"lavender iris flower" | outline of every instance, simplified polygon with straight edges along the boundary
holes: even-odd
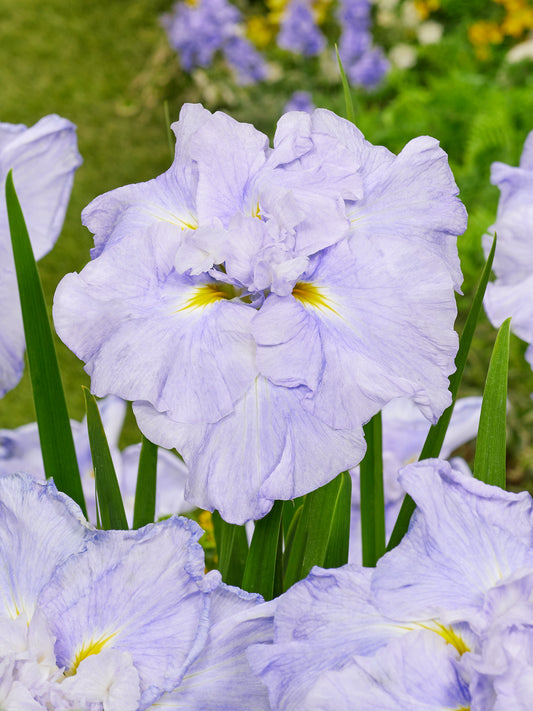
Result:
[[[533,500],[528,493],[512,494],[457,472],[444,460],[426,460],[403,468],[399,482],[418,504],[408,532],[398,547],[383,556],[374,570],[353,565],[331,570],[313,569],[307,579],[296,584],[277,600],[274,645],[256,645],[247,652],[254,670],[268,686],[272,711],[290,711],[303,708],[315,711],[391,709],[430,711],[436,709],[484,709],[527,708],[532,665],[533,636],[530,625],[533,596]]]
[[[518,336],[529,344],[526,354],[527,361],[533,366],[533,202],[531,198],[533,191],[533,131],[527,137],[522,154],[519,167],[513,167],[497,162],[492,165],[491,182],[499,187],[501,193],[496,222],[490,230],[497,233],[498,242],[493,268],[497,279],[488,285],[484,303],[487,314],[492,323],[498,328],[507,317],[512,316],[512,329]],[[486,254],[490,249],[492,237],[487,234],[482,241]]]
[[[20,124],[0,123],[0,182],[3,186],[8,171],[13,168],[13,179],[24,214],[35,257],[40,260],[52,248],[61,230],[71,191],[75,171],[82,161],[77,149],[76,128],[72,123],[56,115],[50,115],[42,119],[30,128]],[[25,341],[5,202],[3,197],[0,208],[0,397],[16,386],[22,376],[24,364]]]
[[[268,699],[260,681],[252,675],[243,652],[249,643],[268,643],[272,636],[272,619],[275,603],[261,605],[261,598],[221,584],[218,572],[204,574],[204,555],[197,541],[202,532],[194,522],[174,517],[135,531],[97,531],[85,522],[78,507],[50,482],[42,484],[26,474],[0,476],[0,552],[3,563],[0,573],[0,698],[6,708],[33,711],[141,711],[159,708],[174,709],[189,708],[268,711]],[[213,685],[221,668],[228,682],[238,681],[229,706],[220,696],[216,705]]]
[[[177,136],[175,162],[165,174],[147,183],[123,187],[97,198],[83,213],[83,221],[95,235],[93,259],[80,274],[67,274],[55,293],[54,318],[58,334],[85,363],[96,395],[111,393],[132,401],[140,429],[154,442],[180,451],[191,473],[186,498],[202,508],[217,508],[227,520],[238,523],[265,515],[275,499],[289,499],[316,488],[361,460],[365,449],[361,425],[393,397],[410,396],[429,420],[434,421],[449,403],[448,376],[453,370],[458,338],[452,328],[456,312],[453,290],[461,280],[455,237],[465,229],[466,216],[443,151],[431,137],[413,139],[397,157],[384,148],[371,146],[353,125],[325,110],[289,113],[280,118],[272,149],[263,134],[220,113],[211,114],[199,105],[186,105],[173,128]]]
[[[290,51],[307,56],[313,56],[319,54],[324,48],[326,44],[326,39],[316,24],[310,4],[305,0],[291,0],[288,4],[281,25],[277,40],[279,46]]]

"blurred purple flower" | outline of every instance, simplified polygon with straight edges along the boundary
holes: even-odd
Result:
[[[345,68],[346,74],[351,84],[363,86],[370,89],[376,87],[381,81],[389,68],[389,63],[384,54],[382,49],[378,47],[373,47],[351,62],[348,62]]]
[[[237,82],[242,85],[246,85],[264,80],[267,75],[267,69],[265,61],[260,54],[248,40],[239,36],[233,36],[228,39],[224,45],[223,50],[224,55],[229,65],[235,70],[237,77]]]
[[[529,345],[525,356],[533,368],[533,164],[533,130],[526,139],[521,158],[519,167],[513,167],[497,162],[492,165],[491,182],[499,187],[501,194],[499,202],[496,222],[490,231],[497,234],[497,246],[493,268],[497,279],[488,285],[484,303],[487,314],[494,326],[499,327],[506,318],[512,317],[511,327],[516,334]],[[488,254],[492,241],[492,236],[486,234],[483,239],[484,251]]]
[[[367,0],[341,0],[337,13],[338,20],[341,27],[341,35],[339,41],[339,54],[345,71],[350,83],[368,88],[373,88],[378,85],[388,70],[389,64],[381,48],[372,46],[371,23],[371,3]]]
[[[223,47],[228,38],[233,37],[241,17],[238,9],[226,0],[199,0],[199,3],[177,2],[174,6],[173,11],[162,16],[161,21],[167,32],[170,44],[178,52],[182,66],[186,71],[190,71],[199,66],[206,67],[212,62],[215,53]]]
[[[283,48],[305,56],[311,56],[319,54],[324,48],[326,44],[326,39],[316,24],[310,4],[307,0],[290,0],[286,8],[281,24],[280,31],[277,38],[278,45]]]
[[[178,52],[183,69],[190,72],[197,67],[206,67],[211,64],[217,51],[221,51],[228,63],[236,73],[238,83],[244,85],[264,80],[268,71],[261,55],[243,35],[243,22],[241,12],[227,0],[201,0],[192,3],[180,1],[176,3],[172,12],[162,16],[161,21],[167,32],[170,44]]]
[[[75,171],[82,161],[77,149],[76,128],[71,122],[56,115],[48,115],[29,128],[21,124],[0,123],[0,182],[3,186],[7,174],[12,168],[14,184],[24,215],[35,257],[38,260],[51,250],[61,230],[70,196]],[[25,343],[5,201],[3,197],[0,203],[0,397],[16,386],[23,375]]]
[[[311,93],[304,91],[295,91],[290,98],[288,102],[284,105],[283,113],[286,113],[290,111],[303,111],[310,114],[315,108],[313,103]]]

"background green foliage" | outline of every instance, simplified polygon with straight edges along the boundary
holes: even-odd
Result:
[[[165,170],[170,162],[163,103],[167,100],[171,120],[175,120],[183,101],[201,101],[212,110],[222,109],[272,135],[284,103],[295,89],[311,90],[315,104],[344,114],[344,98],[333,60],[324,67],[319,59],[300,61],[279,50],[272,55],[278,78],[264,84],[244,89],[234,86],[226,70],[217,65],[211,73],[199,72],[194,80],[181,71],[157,18],[172,6],[169,0],[48,0],[44,4],[33,0],[0,0],[0,63],[3,73],[0,89],[1,121],[31,125],[47,113],[57,113],[77,123],[80,150],[85,162],[78,172],[63,232],[53,252],[39,263],[47,302],[51,305],[55,287],[64,273],[80,269],[87,261],[92,236],[80,224],[80,211],[94,197],[119,185],[151,179]],[[468,42],[467,27],[493,3],[460,3],[447,0],[435,18],[444,23],[446,33],[439,44],[420,47],[418,64],[408,71],[392,70],[383,85],[374,92],[353,91],[357,124],[369,140],[397,152],[412,138],[423,133],[437,137],[447,153],[469,215],[469,228],[459,241],[465,279],[465,298],[459,297],[459,321],[461,326],[483,262],[480,238],[495,218],[499,190],[490,185],[490,164],[496,160],[517,165],[525,137],[533,127],[533,63],[505,64],[503,47],[482,63]],[[530,487],[533,478],[532,409],[533,376],[523,357],[525,346],[513,336],[511,344],[508,476],[511,484]],[[495,331],[482,316],[460,394],[481,394]],[[60,343],[58,353],[71,415],[81,420],[85,408],[80,385],[89,383],[78,360]],[[22,383],[0,402],[0,427],[14,427],[35,418],[27,373]],[[394,39],[376,28],[377,39],[389,50]],[[139,437],[130,418],[125,442]]]

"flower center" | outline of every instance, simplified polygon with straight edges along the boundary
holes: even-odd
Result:
[[[305,306],[309,305],[317,309],[322,310],[327,309],[338,315],[337,311],[333,308],[331,300],[326,296],[323,289],[310,282],[297,282],[292,291],[292,295]]]
[[[75,656],[73,664],[65,674],[65,676],[74,676],[76,673],[80,663],[89,656],[100,653],[105,646],[119,633],[117,631],[106,636],[103,635],[96,639],[92,638],[89,643],[83,643],[81,647]]]
[[[184,306],[177,310],[179,312],[189,309],[204,308],[222,299],[231,299],[239,294],[232,285],[220,282],[201,284],[195,288],[193,294],[187,301]]]
[[[434,621],[433,624],[426,625],[421,623],[418,624],[418,626],[436,633],[444,639],[447,643],[452,645],[458,652],[461,656],[466,652],[471,651],[466,643],[452,627],[441,624],[440,622]]]

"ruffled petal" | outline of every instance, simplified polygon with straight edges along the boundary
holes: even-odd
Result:
[[[212,425],[198,426],[181,424],[158,412],[145,403],[134,403],[134,410],[139,426],[149,439],[168,448],[176,448],[182,455],[189,469],[190,476],[185,495],[187,500],[202,508],[219,510],[224,519],[235,524],[263,517],[277,499],[290,499],[307,493],[326,483],[361,459],[366,449],[361,430],[333,430],[301,407],[302,389],[276,387],[263,378],[257,378],[231,414]]]
[[[397,157],[385,149],[365,141],[360,131],[347,121],[324,109],[317,109],[312,116],[314,130],[329,133],[343,143],[361,168],[364,190],[363,198],[352,203],[347,211],[352,223],[352,234],[364,236],[377,242],[384,252],[388,251],[390,244],[397,241],[403,244],[407,241],[417,244],[419,250],[429,251],[441,261],[442,265],[452,276],[455,288],[459,288],[462,278],[455,237],[465,232],[467,221],[466,210],[457,197],[458,190],[449,167],[446,154],[435,139],[425,136],[412,139]]]
[[[38,596],[42,589],[47,586],[57,567],[68,558],[82,550],[95,533],[86,522],[80,509],[71,499],[57,490],[53,482],[39,483],[32,476],[19,474],[0,476],[0,550],[2,554],[2,565],[0,569],[0,616],[15,618],[24,612],[29,620],[34,611]]]
[[[268,138],[249,124],[241,124],[225,114],[217,112],[191,136],[189,149],[191,155],[198,165],[199,176],[197,198],[198,213],[200,222],[218,217],[226,227],[231,217],[240,212],[250,215],[257,209],[254,200],[256,196],[250,186],[266,159],[268,149]]]
[[[304,703],[306,711],[376,711],[448,711],[452,709],[465,709],[470,707],[470,695],[467,682],[461,678],[457,665],[458,655],[456,650],[437,635],[424,631],[411,633],[391,642],[387,647],[379,650],[374,657],[354,659],[352,664],[339,671],[332,671],[324,673],[308,695]]]
[[[296,286],[291,297],[280,298],[271,294],[252,323],[252,332],[258,344],[257,362],[261,373],[279,385],[291,385],[298,374],[312,391],[303,402],[306,409],[332,427],[347,428],[360,426],[392,399],[401,396],[411,396],[429,420],[435,421],[449,403],[448,376],[455,368],[454,359],[457,347],[457,335],[453,329],[456,307],[449,276],[430,254],[420,254],[415,245],[405,244],[382,255],[376,242],[359,239],[334,246],[316,258],[316,265]],[[301,367],[309,351],[309,371]]]
[[[12,254],[7,252],[0,243],[0,398],[17,385],[22,376],[24,367],[25,339]]]
[[[531,497],[525,492],[518,494],[509,493],[454,471],[446,461],[426,460],[409,466],[400,473],[400,483],[414,499],[417,505],[408,533],[396,549],[385,555],[378,563],[373,582],[373,592],[377,604],[384,614],[394,615],[401,619],[418,619],[436,616],[452,621],[469,620],[472,614],[481,607],[487,591],[518,570],[533,565],[532,534],[533,504]]]
[[[391,640],[405,633],[405,629],[384,618],[370,602],[370,579],[372,571],[355,566],[345,566],[339,569],[325,570],[315,567],[306,579],[297,583],[278,599],[275,617],[275,637],[273,645],[258,645],[250,648],[248,654],[252,668],[268,686],[272,709],[285,711],[301,709],[303,700],[319,676],[326,671],[341,668],[348,664],[353,655],[371,655]]]
[[[263,603],[260,596],[250,594],[236,588],[221,586],[212,595],[209,633],[204,649],[188,670],[179,687],[171,693],[164,695],[149,708],[173,711],[189,711],[196,708],[205,711],[270,711],[267,689],[251,671],[246,655],[247,648],[253,644],[272,642],[273,635],[273,617],[275,602]]]
[[[67,274],[57,289],[54,301],[54,322],[59,336],[85,362],[95,394],[101,396],[111,393],[128,400],[145,400],[179,420],[187,422],[214,422],[229,413],[255,377],[254,346],[248,326],[256,311],[247,305],[227,299],[225,293],[219,294],[210,278],[198,279],[178,274],[173,268],[175,247],[171,238],[150,232],[108,247],[99,257],[88,264],[80,274]]]
[[[77,148],[76,127],[69,121],[56,115],[48,115],[29,128],[21,131],[19,126],[10,134],[11,140],[4,140],[0,150],[0,174],[4,178],[9,170],[13,168],[13,180],[24,215],[35,257],[39,259],[51,249],[60,233],[70,197],[75,171],[81,164],[82,160]],[[6,208],[3,200],[0,209],[0,229],[6,232],[5,239],[9,240]]]
[[[179,243],[186,231],[197,227],[196,193],[198,178],[197,168],[190,155],[189,144],[192,134],[211,116],[210,112],[199,105],[185,104],[182,108],[179,121],[171,125],[176,137],[175,157],[171,168],[156,179],[141,183],[124,186],[101,195],[91,202],[82,213],[82,221],[94,235],[95,246],[92,252],[92,257],[97,257],[107,245],[132,236],[148,228],[163,232]]]
[[[41,595],[39,603],[57,640],[55,650],[58,663],[74,674],[84,659],[105,649],[110,649],[130,653],[140,678],[141,690],[140,709],[144,709],[165,691],[171,691],[180,683],[184,673],[204,645],[208,624],[209,592],[219,584],[219,576],[204,577],[204,558],[202,549],[196,542],[202,532],[195,523],[186,519],[171,518],[163,522],[130,532],[100,531],[83,554],[71,557],[55,574]]]

